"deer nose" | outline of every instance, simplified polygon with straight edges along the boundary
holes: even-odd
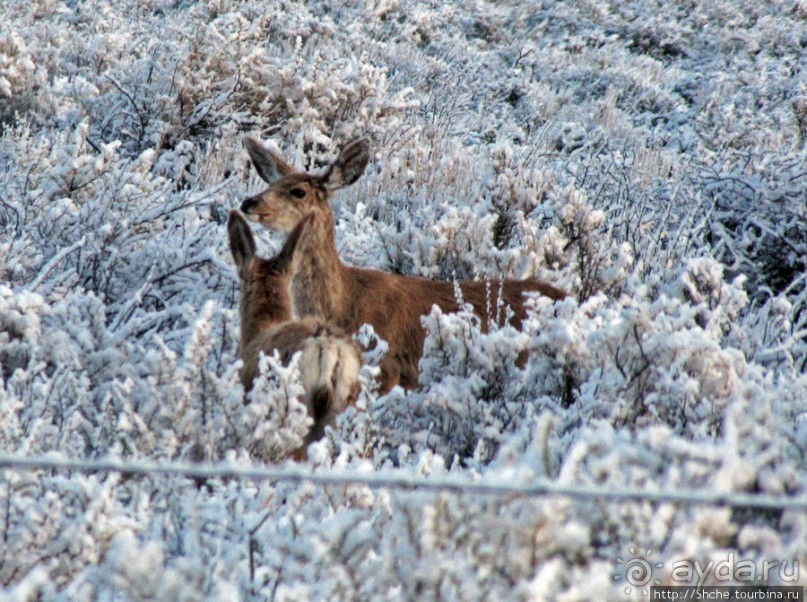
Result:
[[[250,197],[243,201],[240,208],[241,212],[246,213],[250,212],[253,209],[258,205],[258,201],[255,197]]]

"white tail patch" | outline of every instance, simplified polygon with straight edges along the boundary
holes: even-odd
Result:
[[[348,340],[337,338],[326,332],[317,336],[306,339],[298,366],[300,371],[302,382],[307,391],[314,391],[321,388],[333,391],[335,407],[331,408],[330,414],[337,414],[344,410],[355,396],[361,363],[361,359],[355,346]]]

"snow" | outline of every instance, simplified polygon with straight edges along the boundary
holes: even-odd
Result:
[[[79,462],[63,469],[0,468],[0,600],[291,599],[544,600],[642,599],[641,589],[613,579],[616,561],[635,549],[652,551],[653,578],[676,585],[675,562],[774,561],[807,564],[807,512],[802,505],[725,507],[725,498],[799,501],[807,492],[807,121],[805,3],[780,0],[498,2],[199,0],[11,0],[0,3],[0,449],[4,454]],[[371,162],[362,178],[335,198],[337,248],[347,263],[433,278],[540,277],[573,293],[562,303],[536,298],[521,333],[505,325],[483,333],[470,312],[429,314],[419,390],[378,396],[372,382],[387,346],[367,327],[356,337],[366,350],[359,403],[344,414],[299,468],[274,461],[299,442],[308,422],[298,401],[299,371],[268,356],[248,407],[238,376],[238,285],[224,232],[228,211],[262,188],[241,145],[246,134],[264,140],[299,168],[321,169],[359,135],[371,139]],[[82,470],[80,462],[109,459],[153,467],[163,463],[293,471],[289,481],[228,472],[203,475]],[[266,256],[280,249],[281,236],[255,227],[259,250]],[[524,494],[545,481],[566,488],[564,495]],[[468,485],[515,490],[477,495]],[[770,584],[792,583],[773,570]]]

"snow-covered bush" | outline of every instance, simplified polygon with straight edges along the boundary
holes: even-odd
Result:
[[[530,418],[534,409],[525,400],[523,374],[518,367],[520,355],[526,348],[527,335],[509,326],[495,326],[491,332],[481,333],[479,320],[468,307],[455,314],[445,314],[435,307],[430,315],[421,319],[427,333],[424,345],[424,356],[420,363],[422,391],[405,395],[390,393],[376,409],[376,419],[385,429],[388,444],[418,449],[430,449],[450,460],[488,462],[506,436],[522,422]],[[497,291],[491,290],[491,304],[495,303]]]

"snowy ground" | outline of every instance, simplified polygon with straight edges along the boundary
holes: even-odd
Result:
[[[430,315],[420,391],[379,396],[365,386],[361,412],[348,412],[303,468],[319,474],[521,487],[544,482],[577,490],[798,498],[807,495],[807,9],[805,0],[573,1],[533,0],[529,2],[185,0],[3,0],[0,17],[0,452],[21,456],[155,463],[231,462],[241,469],[269,467],[279,444],[294,439],[301,425],[277,411],[294,385],[294,370],[279,370],[263,384],[274,394],[246,413],[237,376],[237,283],[223,227],[229,210],[261,187],[240,144],[246,132],[274,142],[295,164],[315,169],[334,158],[343,142],[362,134],[372,139],[373,158],[363,179],[335,199],[338,247],[348,263],[443,279],[535,275],[573,291],[576,301],[537,302],[522,334],[503,327],[483,335],[467,315]],[[571,496],[531,496],[248,479],[129,476],[100,471],[1,470],[0,484],[0,600],[643,600],[649,584],[689,585],[681,567],[713,565],[699,583],[807,584],[807,510]],[[264,256],[278,249],[282,237],[256,229]],[[652,570],[645,582],[629,572],[640,560]],[[513,361],[526,348],[531,358],[522,371]]]

